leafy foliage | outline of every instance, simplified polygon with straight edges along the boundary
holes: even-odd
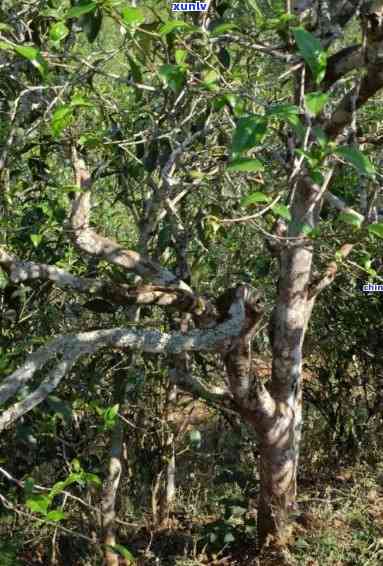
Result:
[[[342,138],[331,140],[327,128],[354,76],[326,89],[332,75],[332,56],[360,34],[356,21],[328,48],[307,16],[285,13],[285,3],[259,0],[212,2],[208,19],[197,13],[172,16],[168,2],[149,0],[137,6],[113,0],[24,3],[7,0],[0,9],[0,187],[0,246],[18,258],[66,270],[75,276],[135,287],[135,276],[97,257],[85,257],[70,241],[69,212],[73,198],[81,190],[73,176],[70,150],[74,147],[91,172],[93,208],[90,226],[128,249],[142,253],[182,277],[198,293],[201,310],[206,297],[215,299],[226,289],[244,281],[265,290],[266,315],[251,344],[254,358],[262,354],[261,378],[268,384],[271,354],[267,320],[274,304],[280,273],[277,260],[263,244],[278,222],[315,249],[313,278],[335,262],[343,277],[320,297],[306,345],[304,394],[307,402],[302,475],[305,495],[322,500],[326,476],[338,466],[364,461],[377,487],[382,440],[378,417],[381,412],[381,369],[382,307],[380,295],[364,295],[360,289],[365,282],[382,283],[381,248],[380,141],[381,93],[354,116],[358,127]],[[22,485],[1,474],[1,492],[8,506],[0,511],[0,564],[34,564],[37,555],[48,561],[52,542],[65,564],[97,564],[104,547],[76,537],[76,533],[101,540],[94,518],[107,485],[111,441],[123,430],[123,472],[119,493],[120,543],[108,548],[128,561],[164,559],[177,552],[181,556],[193,547],[200,563],[212,563],[226,553],[230,561],[254,545],[256,525],[252,506],[259,489],[256,461],[259,448],[253,434],[229,411],[221,415],[179,390],[173,403],[169,369],[175,360],[162,356],[105,349],[80,360],[56,391],[23,417],[23,421],[5,432],[1,441],[1,466]],[[15,281],[0,268],[0,379],[20,367],[29,351],[50,342],[52,336],[118,327],[171,333],[179,329],[183,317],[160,306],[139,305],[139,317],[130,304],[101,304],[50,281],[36,279]],[[299,534],[294,552],[301,563],[335,564],[339,561],[379,563],[378,524],[353,527],[350,506],[346,514],[348,542],[340,552],[337,530],[313,529]],[[303,169],[321,191],[330,164],[336,166],[330,189],[345,205],[340,213],[324,201],[317,227],[312,218],[296,219],[300,207],[292,206],[297,180]],[[175,448],[178,492],[168,516],[174,527],[171,553],[165,544],[148,544],[161,518],[166,474]],[[201,353],[188,359],[192,375],[214,387],[227,383],[217,355]],[[19,391],[21,403],[46,376],[42,371]],[[343,259],[337,250],[346,241],[354,246],[352,259]],[[222,223],[259,212],[256,222]],[[182,550],[174,548],[176,529],[186,535]],[[367,510],[354,507],[359,520],[366,521]],[[42,539],[42,547],[27,548],[29,541]],[[304,484],[318,474],[318,486]],[[130,524],[139,525],[134,537]]]

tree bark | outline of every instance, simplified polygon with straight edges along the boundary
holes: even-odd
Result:
[[[119,555],[111,549],[117,544],[116,537],[116,503],[118,490],[122,473],[122,459],[124,435],[124,428],[121,419],[118,419],[112,431],[108,474],[105,479],[101,502],[102,520],[102,536],[104,544],[106,545],[104,553],[105,566],[119,566],[120,562]],[[121,383],[119,375],[115,374],[113,397],[114,402],[118,402],[123,406],[126,400],[126,388],[123,380]]]
[[[297,185],[294,201],[292,205],[292,221],[289,227],[288,236],[297,239],[285,244],[280,253],[280,277],[278,285],[278,297],[271,321],[271,333],[273,360],[271,381],[269,390],[276,403],[276,410],[270,426],[260,436],[261,441],[260,460],[260,492],[258,516],[258,542],[261,547],[269,536],[283,543],[289,535],[289,512],[295,508],[297,473],[302,424],[302,348],[308,321],[312,306],[308,293],[311,276],[313,253],[312,244],[302,235],[302,224],[315,227],[317,214],[316,194],[312,181],[303,174]]]
[[[110,548],[116,545],[115,523],[116,513],[116,498],[122,470],[121,460],[123,436],[123,428],[121,423],[118,422],[113,432],[111,452],[109,464],[109,472],[105,482],[102,499],[102,517],[103,539],[104,544],[107,545],[104,556],[105,560],[105,566],[119,566],[119,560],[118,555]]]

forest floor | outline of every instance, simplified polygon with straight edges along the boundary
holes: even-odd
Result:
[[[258,487],[257,462],[257,449],[237,423],[228,423],[201,404],[196,404],[192,413],[188,413],[187,433],[197,429],[201,434],[201,446],[181,451],[177,461],[177,495],[175,504],[167,522],[162,528],[154,528],[149,504],[141,501],[126,513],[119,511],[118,517],[132,527],[122,525],[118,531],[118,542],[130,550],[136,558],[136,566],[282,566],[281,560],[265,553],[260,557],[256,558],[256,511]],[[299,481],[299,510],[293,518],[287,563],[298,566],[381,566],[383,562],[383,458],[370,453],[368,445],[352,465],[339,458],[329,457],[326,445],[307,419],[303,441]],[[0,566],[102,566],[102,560],[95,559],[95,547],[58,528],[53,536],[56,547],[56,562],[51,561],[53,527],[32,528],[28,545],[19,546],[7,535],[5,522],[0,521]],[[71,514],[70,528],[74,531],[90,534],[90,521],[74,508]],[[20,539],[25,540],[25,529],[29,529],[27,519],[19,518],[18,528],[12,527],[12,532],[20,531]],[[121,492],[121,507],[125,509],[129,496],[125,486]],[[175,414],[174,422],[185,417]],[[150,485],[147,498],[150,503]]]

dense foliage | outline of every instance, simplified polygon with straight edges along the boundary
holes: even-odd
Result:
[[[255,564],[257,553],[257,497],[262,490],[258,461],[265,443],[254,419],[262,392],[282,402],[285,397],[299,404],[299,386],[290,379],[295,370],[284,369],[286,391],[282,391],[279,360],[294,359],[294,336],[287,355],[277,349],[283,330],[282,302],[294,299],[293,285],[284,289],[294,245],[315,254],[306,290],[310,299],[301,340],[317,300],[303,349],[303,394],[306,420],[301,457],[302,513],[296,512],[295,530],[283,543],[283,560],[306,564],[379,564],[382,557],[382,433],[381,414],[383,406],[382,294],[361,292],[364,283],[382,283],[381,90],[380,27],[374,28],[375,16],[382,17],[382,3],[345,2],[342,14],[324,2],[291,2],[256,0],[214,0],[206,13],[171,14],[169,1],[72,0],[2,1],[0,11],[0,403],[15,393],[0,417],[0,564],[195,564]],[[221,329],[235,319],[239,303],[244,312],[240,332],[225,335]],[[343,542],[335,539],[330,517],[342,523]],[[180,334],[183,346],[162,347],[162,341]],[[129,347],[122,345],[110,329],[123,329]],[[308,208],[299,199],[309,188],[315,196]],[[73,335],[61,350],[52,337]],[[222,333],[225,340],[207,342],[208,331]],[[329,506],[315,510],[315,500],[327,496]],[[348,511],[338,519],[338,496]],[[297,408],[292,426],[300,430]],[[186,345],[198,335],[198,347]],[[362,506],[367,492],[370,506]]]

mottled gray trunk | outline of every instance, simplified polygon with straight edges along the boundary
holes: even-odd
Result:
[[[118,555],[109,547],[116,545],[115,525],[116,511],[116,498],[122,470],[121,457],[122,453],[123,431],[122,423],[119,422],[113,430],[108,475],[104,483],[101,506],[102,514],[103,543],[107,545],[104,556],[105,560],[105,566],[119,566],[119,561]]]
[[[176,489],[175,479],[176,475],[176,470],[175,447],[175,442],[174,435],[172,432],[170,442],[170,455],[169,460],[167,465],[166,486],[166,499],[167,507],[170,508],[174,501]]]
[[[312,304],[308,296],[311,273],[313,250],[310,242],[304,239],[300,231],[303,224],[314,226],[316,221],[315,193],[307,177],[303,177],[297,185],[292,211],[292,219],[287,236],[302,239],[293,241],[282,248],[280,255],[280,275],[277,301],[272,318],[272,326],[271,330],[273,359],[271,384],[269,390],[276,404],[276,410],[271,425],[260,438],[261,444],[260,467],[260,496],[258,516],[258,526],[259,546],[263,545],[269,535],[283,541],[288,534],[288,514],[295,506],[297,473],[302,423],[302,348]]]
[[[118,542],[116,539],[116,517],[117,515],[116,506],[118,490],[123,469],[122,460],[123,462],[124,428],[122,420],[118,419],[112,431],[108,473],[105,479],[102,493],[101,508],[102,536],[103,543],[106,545],[104,554],[105,566],[119,566],[120,562],[119,555],[114,552],[111,547],[115,546]],[[114,376],[113,399],[113,403],[119,403],[122,413],[126,405],[126,399],[128,391],[122,375],[116,372]],[[135,313],[136,309],[131,311]]]

